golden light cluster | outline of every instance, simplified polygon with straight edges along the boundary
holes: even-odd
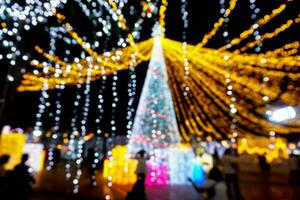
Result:
[[[242,135],[245,134],[268,135],[270,131],[274,131],[279,135],[295,133],[300,133],[300,122],[291,122],[284,124],[274,124],[264,117],[265,106],[272,102],[277,101],[290,105],[300,105],[300,89],[298,84],[300,79],[300,56],[297,56],[300,42],[296,41],[265,53],[253,54],[245,52],[260,43],[275,37],[300,21],[300,16],[290,20],[276,28],[273,32],[262,34],[261,38],[244,44],[242,42],[250,37],[256,29],[263,26],[284,11],[290,1],[287,1],[270,13],[264,16],[237,37],[233,39],[226,45],[218,49],[204,48],[209,40],[215,35],[224,22],[224,17],[220,18],[214,25],[211,31],[207,33],[198,45],[187,45],[187,57],[190,63],[189,76],[185,76],[182,43],[162,37],[162,45],[169,78],[169,84],[171,88],[180,132],[183,141],[189,141],[191,135],[211,135],[217,138],[230,138],[232,128]],[[150,59],[153,42],[152,38],[135,44],[131,33],[127,34],[130,46],[99,54],[84,43],[69,23],[63,23],[67,31],[89,55],[93,66],[90,77],[92,81],[99,79],[103,74],[108,75],[116,71],[128,69],[131,61],[130,57],[133,53],[137,53],[137,59],[135,67],[141,63]],[[48,67],[48,71],[42,71],[47,63],[41,63],[36,60],[31,61],[31,65],[37,69],[37,73],[26,73],[18,91],[36,91],[41,90],[46,82],[49,89],[55,89],[57,85],[62,84],[69,85],[82,84],[86,82],[89,61],[85,59],[75,62],[67,63],[48,53],[36,45],[36,51],[55,64],[60,66],[62,76],[58,77],[54,74],[57,69],[53,66]],[[163,30],[165,25],[165,12],[167,5],[167,1],[163,1],[160,11],[160,23]],[[224,14],[228,15],[236,8],[237,0],[231,0]],[[124,31],[128,31],[125,18],[120,14],[118,17],[120,26]],[[58,13],[58,20],[63,22],[66,17]],[[188,95],[183,95],[184,88],[189,87]],[[235,111],[230,110],[232,102],[234,102]],[[230,51],[231,47],[239,45],[234,51]],[[228,87],[235,89],[228,94]],[[113,6],[113,1],[108,2]],[[233,118],[231,112],[235,114]],[[104,66],[105,72],[102,71]]]

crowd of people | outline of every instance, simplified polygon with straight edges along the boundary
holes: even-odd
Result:
[[[238,155],[234,153],[229,149],[226,149],[222,158],[221,158],[216,154],[213,156],[214,162],[213,168],[209,172],[205,184],[199,187],[194,183],[190,180],[195,189],[199,192],[203,192],[207,196],[209,200],[230,200],[234,199],[238,200],[243,199],[240,189],[238,173],[239,169]],[[291,155],[288,161],[288,168],[290,172],[290,182],[292,186],[300,186],[300,161],[299,156]],[[267,160],[267,156],[265,153],[261,155],[257,155],[258,165],[260,170],[259,174],[264,180],[268,180],[270,175],[271,168],[271,164]]]
[[[240,189],[239,183],[239,179],[238,175],[239,169],[238,155],[230,151],[230,149],[226,149],[224,154],[222,158],[219,158],[215,153],[214,158],[214,166],[207,176],[208,180],[206,184],[201,187],[213,187],[215,192],[212,197],[208,191],[208,199],[218,199],[222,200],[233,199],[243,199]],[[292,186],[300,186],[300,160],[299,156],[292,154],[287,161],[288,165],[288,169],[290,172],[290,182]],[[271,163],[267,161],[267,153],[262,154],[257,156],[258,164],[260,171],[258,174],[264,181],[268,181],[270,177],[271,171]],[[214,178],[214,176],[211,176],[210,173],[216,174],[215,170],[220,172],[216,173],[223,178]],[[215,184],[210,184],[210,180],[214,180]],[[198,188],[196,188],[195,184],[193,184],[195,188],[199,191],[204,191]],[[226,196],[224,194],[226,190]],[[225,189],[223,188],[225,184]],[[222,185],[222,187],[219,186]]]
[[[203,185],[199,186],[194,183],[191,178],[189,179],[196,191],[203,193],[209,200],[230,200],[234,199],[239,200],[243,199],[240,190],[238,172],[238,164],[236,159],[230,149],[226,149],[222,158],[220,158],[216,152],[213,156],[213,166],[211,170],[207,173],[207,179]]]
[[[197,192],[203,193],[209,200],[238,200],[243,199],[240,189],[238,173],[239,169],[239,164],[237,155],[230,149],[227,149],[222,157],[219,157],[217,153],[212,156],[213,160],[213,165],[207,174],[206,180],[203,185],[197,185],[190,177],[188,179]],[[0,195],[1,199],[23,200],[33,198],[33,185],[35,181],[30,171],[29,167],[26,163],[28,159],[28,155],[23,153],[20,164],[16,165],[13,170],[6,170],[5,166],[10,160],[10,155],[2,155],[0,158]],[[137,167],[135,172],[137,177],[137,180],[132,189],[128,194],[125,200],[133,200],[138,199],[142,200],[147,198],[145,190],[145,178],[148,172],[147,163],[149,156],[146,151],[142,150],[137,153],[135,158],[138,162]],[[299,186],[300,184],[300,163],[299,156],[291,155],[288,164],[290,171],[290,181],[292,185]],[[261,175],[266,181],[270,173],[271,165],[267,162],[266,153],[257,157]],[[88,174],[91,179],[91,186],[94,186],[95,176],[94,156],[95,152],[93,150],[89,150],[87,156],[87,162],[86,160]],[[59,157],[57,155],[56,164],[60,161]]]
[[[239,170],[239,166],[237,154],[236,154],[230,149],[226,149],[223,156],[220,158],[216,152],[213,156],[213,166],[207,174],[207,178],[204,184],[200,186],[193,182],[192,178],[188,178],[188,179],[197,192],[202,193],[209,200],[242,200],[243,198],[240,188],[238,172]],[[149,156],[147,156],[146,152],[143,150],[137,154],[136,158],[138,161],[138,165],[136,170],[137,180],[133,187],[132,191],[128,193],[126,200],[140,199],[143,200],[147,199],[145,192],[145,178],[147,174],[147,167],[146,162]],[[290,172],[290,181],[292,185],[296,186],[300,186],[300,161],[299,156],[291,155],[288,161],[289,168]],[[270,174],[271,165],[266,158],[267,154],[263,154],[257,156],[261,176],[262,175],[263,179],[267,179]]]
[[[26,163],[29,157],[28,154],[23,154],[20,163],[14,167],[14,169],[10,171],[5,169],[5,165],[9,162],[10,158],[10,156],[6,155],[2,155],[0,158],[0,195],[1,199],[6,200],[23,200],[30,199],[33,195],[33,187],[32,187],[35,182],[35,180],[30,172],[30,168],[29,167]]]

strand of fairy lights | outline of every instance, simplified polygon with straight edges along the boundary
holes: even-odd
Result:
[[[38,106],[38,111],[36,115],[36,120],[33,132],[33,135],[36,137],[40,137],[42,134],[41,128],[43,124],[42,121],[42,117],[45,112],[46,108],[50,106],[50,103],[48,99],[49,99],[49,95],[47,91],[48,87],[47,81],[44,82],[44,87],[42,89],[41,95],[39,99],[40,101],[39,105]],[[46,69],[49,67],[45,66],[44,70],[48,70]]]
[[[181,0],[182,6],[181,4],[181,9],[183,25],[182,39],[183,41],[182,45],[183,55],[183,65],[184,67],[185,79],[187,79],[190,73],[190,66],[189,61],[187,55],[187,30],[189,25],[188,16],[187,5],[188,7],[188,0]],[[187,96],[188,90],[189,92],[189,88],[188,86],[184,84],[184,90],[183,95],[186,96]]]
[[[129,66],[129,73],[130,79],[128,83],[128,98],[129,96],[127,107],[127,114],[126,118],[127,120],[127,124],[126,129],[127,127],[127,139],[129,140],[132,134],[132,129],[134,116],[133,115],[134,110],[133,105],[135,99],[136,91],[136,73],[135,69],[137,54],[137,52],[132,52],[131,55]],[[142,17],[135,22],[133,32],[132,30],[132,34],[135,40],[138,40],[140,37],[140,32],[142,28],[142,24],[144,21]],[[134,14],[134,10],[133,11],[132,9],[131,14]]]
[[[136,70],[135,72],[136,59],[137,53],[135,52],[134,51],[131,55],[131,59],[129,69],[129,73],[130,79],[128,83],[128,98],[129,96],[127,107],[127,117],[126,115],[127,123],[127,127],[126,125],[127,131],[127,138],[130,139],[132,133],[133,117],[134,117],[133,114],[134,110],[133,105],[135,99],[136,91]]]
[[[103,32],[107,34],[107,35],[109,34],[109,30],[107,28],[108,26],[104,23],[102,23],[104,28],[103,27]],[[112,131],[114,128],[113,123],[115,123],[113,119],[113,118],[112,116],[112,122],[111,120],[112,127]],[[75,178],[75,180],[73,180],[73,183],[76,183],[80,182],[79,181],[79,180]],[[114,12],[113,19],[116,21],[117,20],[116,15]],[[102,36],[101,32],[97,32],[97,36],[101,37]],[[83,9],[87,7],[86,6],[82,4],[79,3],[80,5]],[[99,43],[95,43],[91,46],[93,46],[97,47]],[[123,43],[124,45],[123,40],[120,39],[118,43]],[[112,15],[113,10],[112,9],[108,10]],[[108,4],[106,3],[104,3],[106,8],[107,8]],[[89,15],[89,13],[87,12],[84,14]],[[103,19],[101,22],[105,22]],[[77,177],[81,174],[80,172],[78,176],[77,174]],[[113,93],[113,97],[114,95],[116,93]],[[76,190],[76,188],[74,190],[75,192]],[[122,45],[123,47],[125,46],[123,45]],[[114,77],[113,77],[114,79],[116,78]],[[75,184],[75,188],[76,186],[76,184]],[[102,0],[101,3],[103,2]],[[115,97],[114,100],[116,99]],[[114,105],[113,103],[112,105]],[[96,162],[96,159],[95,160]]]
[[[77,90],[76,99],[73,106],[77,108],[73,113],[73,117],[71,125],[73,130],[71,135],[70,138],[69,149],[73,148],[74,150],[75,139],[79,134],[79,133],[76,127],[76,123],[78,118],[77,114],[74,112],[77,112],[80,101],[80,96],[78,91],[81,87],[81,85],[77,83]],[[76,155],[76,159],[77,171],[74,179],[73,180],[74,188],[73,192],[77,194],[79,187],[79,181],[82,171],[79,169],[82,162],[82,159],[80,158],[80,154],[82,154],[82,149],[83,143],[81,138],[79,142],[78,149],[78,151]],[[88,90],[90,90],[91,71],[89,67],[88,79],[86,83],[86,89],[84,92],[86,96],[85,102],[84,106],[83,119],[81,122],[81,129],[85,129],[82,131],[86,131],[85,127],[88,115],[89,103],[89,97],[90,99]],[[68,180],[71,176],[70,170],[71,166],[70,163],[67,163],[66,168],[66,177]],[[99,42],[96,41],[95,43],[91,45],[87,42],[85,42],[85,44],[93,47],[94,48],[99,46]],[[107,30],[108,25],[107,27],[106,23],[102,23],[106,25],[105,27],[104,25],[103,31],[105,34],[110,35],[110,34]],[[101,31],[100,31],[95,35],[100,37],[103,35]],[[73,156],[72,155],[72,151],[70,149],[68,152],[69,157]],[[95,166],[98,160],[99,159],[95,158],[93,166]],[[79,58],[74,58],[75,62],[79,62]],[[76,65],[80,68],[78,69],[82,68],[81,64],[79,63]],[[96,184],[95,180],[92,181],[94,186]],[[98,153],[96,151],[95,156],[96,158]],[[85,58],[84,54],[80,57]],[[95,179],[95,175],[91,178]]]
[[[129,98],[127,106],[127,117],[126,115],[127,123],[127,127],[126,125],[127,131],[127,139],[129,140],[132,134],[132,129],[134,117],[133,115],[134,111],[133,103],[134,103],[136,92],[136,73],[135,68],[137,60],[136,59],[138,54],[136,53],[138,52],[132,52],[131,55],[129,66],[129,73],[130,79],[128,83],[128,96]],[[134,25],[134,29],[132,33],[133,36],[135,40],[138,40],[140,37],[140,32],[142,28],[142,23],[144,22],[143,18],[140,18]],[[135,12],[133,11],[131,12],[134,12],[130,14],[132,14]]]
[[[256,0],[249,0],[250,4],[250,10],[253,12],[251,16],[251,19],[254,20],[254,24],[257,24],[257,16],[260,12],[260,10],[257,6],[256,4]],[[255,30],[253,33],[255,40],[259,40],[261,37],[260,31],[259,30],[259,26],[254,26]],[[256,46],[255,51],[255,52],[260,53],[263,45],[263,43],[260,43]],[[264,77],[263,80],[264,84],[265,83],[269,81],[269,79],[268,77]],[[268,101],[269,99],[269,97],[268,96],[264,96],[263,99],[264,101]]]
[[[94,162],[92,166],[94,173],[92,177],[92,185],[95,186],[96,186],[96,168],[99,161],[99,154],[98,152],[100,143],[100,139],[103,133],[103,129],[102,131],[101,126],[103,124],[102,119],[103,121],[104,111],[104,93],[106,88],[106,84],[107,78],[105,71],[105,67],[102,66],[101,69],[101,75],[102,73],[101,82],[101,86],[98,95],[98,106],[97,106],[99,113],[99,117],[96,118],[95,121],[97,127],[96,134],[97,134],[96,141],[96,145],[94,148],[95,152],[94,157]]]
[[[223,14],[224,20],[223,31],[222,35],[224,38],[227,44],[229,42],[229,38],[228,40],[229,35],[228,28],[228,24],[230,20],[229,15],[226,14],[226,0],[219,0],[220,7],[220,11],[219,11],[222,16]]]
[[[233,91],[234,89],[232,84],[231,83],[232,81],[229,74],[227,74],[225,75],[226,89],[226,93],[230,98],[231,104],[229,105],[229,109],[231,117],[232,117],[230,127],[232,136],[231,141],[233,143],[235,143],[238,136],[238,134],[235,129],[236,129],[236,125],[234,124],[238,121],[234,118],[234,116],[237,112],[237,108],[235,106],[236,98],[234,97],[234,93]],[[229,15],[226,14],[226,0],[221,0],[219,1],[220,7],[220,14],[223,15],[224,19],[223,31],[222,36],[225,40],[228,45],[229,41],[230,43],[229,36],[228,24],[230,20]],[[223,59],[225,60],[226,64],[227,66],[228,64],[229,56],[227,55],[225,55]]]
[[[74,107],[72,115],[71,124],[71,132],[68,147],[68,153],[67,151],[68,159],[66,166],[65,164],[66,178],[67,180],[71,178],[71,162],[69,162],[73,159],[72,156],[73,152],[75,152],[75,144],[76,138],[79,134],[77,127],[78,113],[80,103],[81,99],[80,91],[82,87],[82,86],[79,82],[76,86],[75,100],[74,101],[73,105]],[[82,67],[79,63],[77,65],[79,68]],[[78,79],[81,75],[81,74],[80,72],[78,75]]]
[[[81,90],[82,86],[79,82],[76,86],[75,99],[73,103],[73,109],[71,121],[70,125],[71,127],[71,132],[68,141],[68,146],[67,155],[68,159],[66,163],[65,168],[66,180],[68,180],[72,177],[71,170],[71,164],[74,157],[73,156],[75,152],[76,154],[76,139],[79,135],[79,132],[77,128],[78,117],[79,107],[81,103]],[[54,29],[53,29],[57,35],[58,38],[63,40],[66,44],[71,45],[76,44],[75,40],[67,37],[63,37],[62,33],[66,33],[66,28],[64,27],[58,27]],[[76,64],[78,69],[79,69],[79,73],[77,74],[77,78],[81,78],[82,76],[81,69],[82,71],[82,66],[79,62],[80,58],[76,57],[73,59]],[[67,56],[68,56],[72,53],[71,52],[68,48],[65,49],[65,53],[66,57],[63,59],[66,63],[69,60]],[[73,66],[69,65],[67,67],[67,72],[71,71]]]
[[[231,83],[230,75],[226,75],[225,80],[227,84],[227,94],[230,98],[231,104],[229,105],[230,113],[231,117],[232,115],[231,123],[230,127],[232,136],[231,141],[233,143],[235,143],[238,136],[238,134],[235,129],[236,129],[236,125],[234,124],[238,121],[234,118],[234,114],[235,116],[237,112],[237,108],[235,107],[236,97],[234,97],[234,94],[233,90],[234,88],[232,84]]]
[[[97,135],[96,140],[96,144],[94,148],[94,153],[95,151],[94,157],[94,161],[92,166],[94,173],[92,177],[92,185],[95,186],[96,186],[96,168],[99,161],[99,154],[98,152],[100,144],[100,139],[103,133],[103,131],[101,128],[103,118],[104,114],[104,94],[106,87],[106,82],[107,78],[105,68],[106,67],[102,66],[100,67],[101,71],[101,86],[97,98],[98,96],[98,103],[97,107],[99,112],[99,117],[98,117],[95,119],[95,123],[97,128],[96,133]],[[109,37],[105,40],[107,41]],[[100,66],[96,66],[97,68]]]
[[[46,169],[48,170],[48,171],[52,169],[55,163],[51,160],[53,160],[53,156],[54,150],[56,144],[56,140],[57,140],[59,136],[58,137],[58,132],[60,127],[61,111],[61,106],[62,108],[61,101],[61,89],[58,89],[57,91],[57,95],[55,103],[56,107],[55,113],[54,117],[55,125],[53,129],[54,132],[53,133],[50,140],[50,146],[48,150],[48,161]]]
[[[134,117],[133,115],[134,111],[133,103],[134,103],[136,92],[136,73],[135,68],[137,59],[138,52],[132,52],[131,55],[129,65],[129,77],[130,79],[128,83],[128,98],[129,96],[127,107],[127,117],[126,115],[127,123],[127,127],[126,125],[127,131],[127,137],[128,141],[129,141],[132,135],[132,129]],[[142,28],[142,24],[144,21],[143,16],[135,22],[134,27],[132,34],[135,40],[138,40],[140,37],[140,32]],[[124,160],[128,159],[129,155],[123,155],[125,156]],[[134,10],[132,9],[130,14],[134,14]],[[126,166],[125,167],[124,171],[128,170]],[[152,16],[147,16],[150,17]]]
[[[57,97],[55,101],[55,105],[56,107],[54,117],[54,122],[53,133],[51,137],[50,148],[49,146],[48,153],[48,161],[46,169],[48,170],[48,171],[52,169],[55,163],[53,161],[53,156],[54,150],[56,143],[57,138],[58,140],[58,132],[60,127],[61,113],[61,107],[62,109],[61,100],[61,94],[62,96],[61,90],[64,89],[63,83],[62,85],[57,85]],[[53,30],[54,29],[50,29],[50,53],[55,54],[56,46],[56,36],[57,36]],[[57,77],[61,77],[61,73],[60,66],[57,64],[55,64],[55,76]]]
[[[128,138],[130,137],[133,120],[133,110],[134,112],[133,104],[136,92],[136,79],[135,68],[134,68],[136,61],[136,57],[137,55],[134,51],[131,55],[130,61],[129,72],[130,80],[128,84],[128,93],[129,97],[127,109],[127,117],[126,115],[127,123],[127,134]],[[113,159],[111,150],[113,145],[114,145],[112,139],[114,140],[116,130],[115,121],[115,113],[117,105],[118,99],[117,94],[118,96],[117,89],[117,83],[118,77],[116,72],[113,73],[112,88],[112,104],[111,131],[111,135],[109,139],[109,150],[107,154],[110,161],[114,160]],[[111,191],[113,179],[112,175],[108,175],[107,182],[107,186],[109,190],[108,194],[105,195],[105,199],[107,200],[111,199],[110,193]],[[134,28],[135,36],[137,39],[140,35],[139,33],[139,29],[138,25],[139,25],[144,21],[140,20],[135,23]],[[117,43],[118,47],[119,46],[125,47],[128,40],[120,37],[118,42]],[[121,51],[117,51],[116,54],[115,60],[119,60],[122,53]],[[112,162],[110,162],[108,167],[111,168],[112,166]]]
[[[117,77],[117,72],[113,72],[112,77],[112,103],[111,108],[112,106],[111,113],[111,122],[110,120],[111,128],[111,134],[109,138],[108,139],[108,147],[109,149],[107,155],[109,160],[112,161],[113,159],[111,149],[112,149],[115,138],[116,129],[115,118],[115,114],[118,101],[117,85],[118,75]],[[111,195],[112,181],[112,175],[108,175],[107,181],[107,185],[109,192],[105,195],[105,199],[107,200],[111,199]],[[113,21],[118,21],[118,16],[122,15],[122,13],[120,9],[118,7],[117,11],[115,12],[111,7],[109,10],[108,10],[112,17]],[[111,57],[113,61],[115,61],[119,60],[122,54],[122,51],[116,51],[116,55]],[[125,41],[126,42],[127,40],[120,37],[118,42],[118,46],[122,46],[125,47],[126,45]],[[122,25],[119,21],[117,26],[122,27]],[[112,163],[110,161],[109,168],[113,167],[112,166]],[[118,4],[118,1],[114,2]],[[117,14],[116,12],[120,12]]]
[[[76,174],[72,182],[74,187],[72,192],[77,193],[79,190],[79,182],[82,172],[81,167],[83,160],[82,156],[83,152],[83,139],[86,134],[86,126],[88,115],[89,110],[90,94],[90,88],[92,64],[89,64],[86,80],[86,86],[84,91],[85,97],[85,102],[83,108],[83,118],[80,123],[81,123],[81,134],[78,130],[76,124],[78,120],[78,114],[77,114],[81,100],[81,96],[78,91],[82,88],[81,83],[77,84],[77,89],[74,104],[75,108],[73,112],[73,117],[71,121],[71,125],[72,131],[70,136],[69,145],[68,156],[70,160],[75,149],[75,161],[77,168]],[[68,180],[71,176],[71,164],[69,160],[65,167],[66,177]],[[79,63],[80,59],[76,57],[73,61],[77,62],[77,67],[82,70],[82,65]],[[70,39],[66,40],[64,37],[65,42],[69,44],[73,43],[76,44],[76,42],[74,39],[70,40]],[[77,150],[74,146],[77,139],[78,141]],[[82,52],[81,57],[82,59],[87,57]],[[91,46],[89,42],[84,41],[86,45]],[[66,50],[66,54],[70,54],[70,50]],[[96,43],[92,45],[94,47],[100,44]],[[91,62],[90,57],[88,57],[89,63]],[[83,76],[79,72],[79,77]],[[87,39],[84,37],[85,41]],[[70,65],[70,70],[72,68]],[[82,7],[82,4],[79,5]],[[63,27],[66,28],[68,27]],[[63,59],[66,60],[68,59]]]
[[[256,4],[256,0],[249,0],[250,4],[250,10],[253,12],[251,16],[251,19],[254,20],[254,24],[257,24],[257,16],[260,12],[260,10],[257,6]],[[274,148],[275,137],[276,135],[275,131],[270,131],[269,133],[269,137],[270,143],[269,148],[272,149]],[[259,40],[261,37],[260,31],[258,26],[255,26],[255,32],[254,30],[253,35],[255,39],[255,40]],[[263,45],[263,43],[259,43],[255,48],[255,52],[258,53],[260,53]],[[262,82],[263,80],[263,83],[261,87],[264,88],[266,84],[269,80],[269,77],[265,76],[264,75]],[[268,102],[269,98],[267,95],[262,97],[263,101]]]
[[[96,133],[97,135],[96,140],[96,144],[94,148],[94,152],[95,152],[93,156],[94,158],[92,166],[93,170],[93,174],[91,178],[92,183],[93,187],[97,185],[96,178],[97,167],[99,162],[99,154],[101,138],[103,131],[101,128],[103,118],[104,114],[104,93],[106,89],[106,83],[107,79],[106,72],[106,68],[103,66],[99,67],[97,64],[94,69],[99,69],[100,67],[101,73],[101,86],[98,95],[98,106],[97,106],[99,113],[99,117],[95,119],[95,123],[97,128]],[[103,36],[104,33],[107,37],[105,39],[104,43],[104,47],[103,51],[105,52],[110,38],[110,32],[108,32],[104,30],[100,31],[99,37]],[[104,19],[103,24],[109,24],[111,28],[110,19],[111,21],[110,16],[107,16],[105,20]]]
[[[249,0],[250,5],[249,6],[252,13],[251,16],[251,18],[254,22],[254,24],[257,24],[257,16],[260,12],[260,9],[257,7],[256,2],[258,0]],[[255,39],[255,40],[259,40],[261,38],[261,34],[260,33],[259,28],[258,26],[254,26],[255,30],[253,33],[253,35]],[[255,51],[255,52],[259,53],[260,52],[263,45],[263,43],[260,43],[256,46]]]
[[[111,113],[111,118],[110,122],[111,126],[111,133],[109,138],[108,139],[108,148],[109,150],[107,154],[108,155],[108,159],[111,161],[113,161],[112,152],[111,150],[113,147],[115,139],[115,134],[117,129],[115,121],[115,116],[118,99],[117,94],[118,96],[117,89],[117,81],[118,79],[117,72],[114,72],[112,78],[112,101],[111,108],[112,106]],[[112,175],[109,175],[107,181],[108,179],[107,187],[108,185],[109,193],[111,192],[112,184],[112,179],[113,181]],[[105,197],[106,200],[108,200],[112,197],[108,193]],[[111,162],[110,161],[109,167],[110,169],[112,166]]]
[[[79,189],[79,183],[82,172],[81,168],[83,161],[83,156],[84,150],[83,152],[84,140],[84,136],[86,136],[87,132],[87,123],[90,105],[90,101],[91,81],[91,72],[93,68],[93,58],[91,57],[87,57],[88,63],[87,78],[85,84],[84,96],[85,95],[83,110],[83,118],[81,121],[81,125],[80,129],[81,131],[80,136],[77,147],[78,148],[76,156],[76,164],[77,168],[76,172],[75,177],[73,180],[73,184],[74,188],[73,189],[73,193],[78,193]]]
[[[76,84],[76,90],[73,113],[73,116],[71,120],[71,128],[72,130],[70,136],[68,147],[68,153],[67,151],[68,159],[66,166],[65,164],[66,178],[67,180],[71,178],[71,160],[73,159],[73,155],[75,152],[75,161],[77,168],[76,174],[73,180],[73,186],[74,184],[73,193],[77,193],[79,189],[79,180],[81,176],[81,171],[80,167],[82,163],[83,143],[83,135],[79,133],[77,126],[78,118],[78,113],[79,107],[81,103],[81,98],[80,91],[82,87],[81,83]],[[85,128],[88,115],[90,94],[89,93],[90,89],[91,75],[91,68],[89,64],[86,82],[86,87],[83,93],[86,95],[84,107],[83,118],[81,121],[81,132],[86,131],[86,128]],[[79,69],[78,78],[81,78],[83,74],[80,72],[84,67],[80,64],[80,60],[77,56],[73,59],[76,64],[78,69]],[[76,40],[63,37],[63,40],[68,44],[76,44]],[[62,27],[60,31],[66,33],[66,27]],[[67,67],[67,71],[71,71],[72,67],[71,65]],[[70,50],[66,49],[66,54],[70,56]],[[86,57],[82,51],[81,54],[81,59]],[[75,147],[77,139],[79,144]],[[63,61],[69,61],[66,57]],[[91,45],[90,44],[86,42],[87,45]]]
[[[139,40],[140,39],[140,35],[142,27],[142,23],[145,21],[143,19],[139,19],[134,25],[135,30],[132,32],[132,34],[135,40]]]
[[[126,115],[127,123],[127,127],[126,125],[127,131],[127,139],[129,140],[132,134],[132,129],[134,117],[133,115],[134,111],[133,103],[134,103],[136,92],[136,73],[135,68],[137,60],[136,61],[137,56],[137,52],[132,52],[131,55],[129,66],[129,77],[130,79],[128,83],[128,98],[129,96],[127,107],[127,117]],[[135,22],[133,32],[132,30],[132,34],[135,40],[138,40],[140,37],[140,32],[142,28],[142,23],[144,22],[143,18],[141,18]],[[133,10],[131,14],[135,14]]]
[[[251,19],[254,20],[254,24],[257,24],[257,16],[260,12],[260,10],[257,6],[256,4],[256,0],[249,0],[250,5],[249,6],[252,13],[251,15]],[[259,40],[261,37],[260,31],[259,30],[259,26],[254,26],[255,30],[253,33],[255,40]],[[260,53],[263,45],[263,43],[259,43],[255,48],[255,52],[258,53]],[[262,78],[264,83],[263,82],[262,88],[269,80],[270,79],[266,76]],[[269,99],[269,97],[267,96],[263,96],[262,99],[267,102]]]
[[[111,151],[113,147],[115,139],[115,134],[117,129],[115,119],[116,109],[118,101],[117,84],[118,76],[116,70],[112,75],[112,95],[111,114],[111,118],[110,122],[111,128],[111,132],[109,137],[107,140],[107,145],[108,150],[107,154],[109,161],[110,159],[109,168],[112,168],[112,162],[111,162],[113,159],[112,155],[112,151]],[[108,175],[107,182],[108,192],[109,193],[105,194],[105,199],[107,200],[111,199],[112,178],[112,175]],[[122,53],[121,51],[116,51],[116,55],[112,56],[112,60],[115,61],[119,60]],[[125,42],[125,40],[122,41],[120,37],[117,45],[121,46],[120,42]],[[113,16],[111,17],[115,20],[118,19]]]
[[[104,102],[104,97],[103,97],[105,89],[106,89],[106,81],[107,79],[106,74],[105,67],[101,66],[101,72],[102,76],[101,83],[101,87],[98,94],[98,99],[99,103],[98,104],[99,116],[100,117],[96,118],[95,122],[97,126],[97,130],[96,131],[97,135],[96,140],[96,144],[94,148],[95,154],[94,152],[93,158],[94,156],[92,167],[93,171],[93,175],[89,178],[91,178],[92,185],[95,186],[97,185],[96,178],[96,168],[99,162],[99,151],[98,153],[99,148],[97,148],[100,144],[100,138],[102,134],[101,126],[102,118],[103,120],[104,108],[103,106]],[[105,43],[108,42],[110,34],[107,34],[108,37],[106,38]],[[99,69],[99,67],[97,64],[94,68]],[[105,46],[107,46],[106,43]]]
[[[39,137],[43,134],[42,133],[41,129],[43,124],[42,121],[42,117],[45,112],[46,109],[51,105],[49,101],[49,97],[50,97],[47,90],[48,90],[48,82],[46,78],[44,81],[42,90],[40,98],[39,97],[40,102],[38,106],[38,111],[36,115],[36,120],[33,132],[33,134],[35,137]],[[42,63],[43,65],[43,72],[46,73],[47,73],[49,69],[49,65],[46,63]],[[33,73],[37,74],[38,76],[39,72],[38,70],[34,70]],[[35,60],[34,62],[39,62]]]
[[[44,85],[40,98],[40,102],[38,107],[39,109],[36,115],[36,120],[33,132],[33,134],[35,137],[39,137],[43,134],[42,133],[41,129],[43,124],[42,121],[42,117],[45,112],[46,108],[51,106],[49,99],[50,96],[49,95],[47,91],[48,89],[48,84],[46,79],[45,78]],[[49,149],[47,156],[48,156],[48,160],[47,165],[52,165],[54,164],[53,159],[53,150],[51,150],[52,146],[50,146]],[[49,67],[47,64],[44,64],[44,66],[43,71],[46,72],[48,71]],[[47,168],[46,168],[47,170],[49,169]]]
[[[136,91],[136,70],[135,72],[136,59],[137,53],[135,52],[134,51],[131,55],[129,66],[129,73],[130,79],[128,83],[128,90],[127,88],[128,94],[127,113],[126,120],[127,118],[127,126],[126,124],[127,132],[127,141],[130,141],[130,139],[132,135],[132,129],[134,117],[133,115],[134,109],[133,104],[135,99]],[[125,153],[124,157],[125,161],[129,159],[129,155]],[[128,165],[124,166],[124,171],[127,172],[128,172]]]
[[[54,121],[55,119],[55,125],[53,130],[54,132],[52,136],[51,135],[51,140],[50,145],[48,151],[48,161],[46,169],[50,171],[53,167],[55,163],[53,161],[53,153],[55,146],[56,142],[55,142],[58,138],[57,132],[59,129],[60,124],[61,108],[62,107],[60,102],[61,94],[61,90],[65,88],[64,83],[63,81],[60,85],[57,85],[58,92],[57,95],[57,99],[55,105],[56,105],[55,116]],[[50,28],[50,53],[53,55],[56,49],[56,41],[55,39],[60,36],[56,33],[60,30],[58,29],[54,27]],[[55,76],[60,77],[62,73],[60,69],[59,65],[55,64]],[[35,128],[34,134],[37,135],[37,134],[41,134],[39,130],[39,128]],[[43,70],[46,74],[48,72],[49,68],[50,67],[44,67]],[[47,102],[48,106],[49,107],[51,102]],[[37,72],[33,71],[35,72],[33,73],[39,73]]]

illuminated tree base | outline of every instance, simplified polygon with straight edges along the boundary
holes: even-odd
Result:
[[[170,185],[189,185],[188,178],[192,178],[197,184],[204,183],[205,174],[203,170],[202,164],[196,161],[194,154],[189,146],[181,145],[177,145],[161,150],[155,150],[156,156],[152,156],[147,162],[148,173],[145,180],[145,184],[149,186]],[[135,183],[136,179],[135,170],[137,166],[137,160],[127,157],[127,146],[116,146],[112,151],[112,155],[110,160],[105,160],[104,165],[103,178],[110,178],[114,184],[125,185],[130,185]]]

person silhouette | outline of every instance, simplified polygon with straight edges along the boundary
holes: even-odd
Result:
[[[5,169],[5,165],[9,162],[10,156],[5,154],[0,157],[0,197],[4,199],[8,199],[9,197],[9,193],[8,191],[9,187],[8,183],[7,178],[8,171]]]
[[[147,199],[145,191],[145,179],[148,171],[146,162],[148,159],[147,155],[146,157],[146,151],[144,150],[142,150],[138,152],[136,158],[138,161],[137,167],[135,171],[135,173],[137,176],[137,180],[133,187],[132,191],[127,194],[126,200],[133,200],[137,199],[142,200]]]
[[[235,197],[235,199],[242,199],[240,191],[239,181],[238,174],[237,169],[238,171],[238,164],[236,158],[232,156],[232,153],[230,149],[226,149],[224,153],[224,155],[221,161],[223,165],[223,168],[225,176],[225,182],[227,186],[227,191],[229,199],[234,199],[234,195]]]
[[[266,158],[267,154],[265,152],[263,155],[259,155],[258,157],[260,169],[261,169],[262,173],[268,175],[270,170],[270,164],[268,163]]]
[[[31,175],[29,166],[26,163],[29,157],[29,155],[27,154],[23,154],[21,159],[21,163],[16,166],[12,172],[11,177],[10,175],[11,189],[10,187],[13,196],[15,196],[15,199],[21,199],[23,200],[31,198],[33,195],[33,190],[32,186],[35,182],[35,181],[32,175]]]
[[[58,165],[61,159],[61,150],[60,149],[56,147],[55,149],[54,147],[53,154],[53,159],[54,165],[53,163],[53,168],[57,168]]]
[[[7,170],[5,169],[5,165],[9,162],[10,156],[5,154],[1,156],[0,159],[0,177],[5,177],[7,173]]]

